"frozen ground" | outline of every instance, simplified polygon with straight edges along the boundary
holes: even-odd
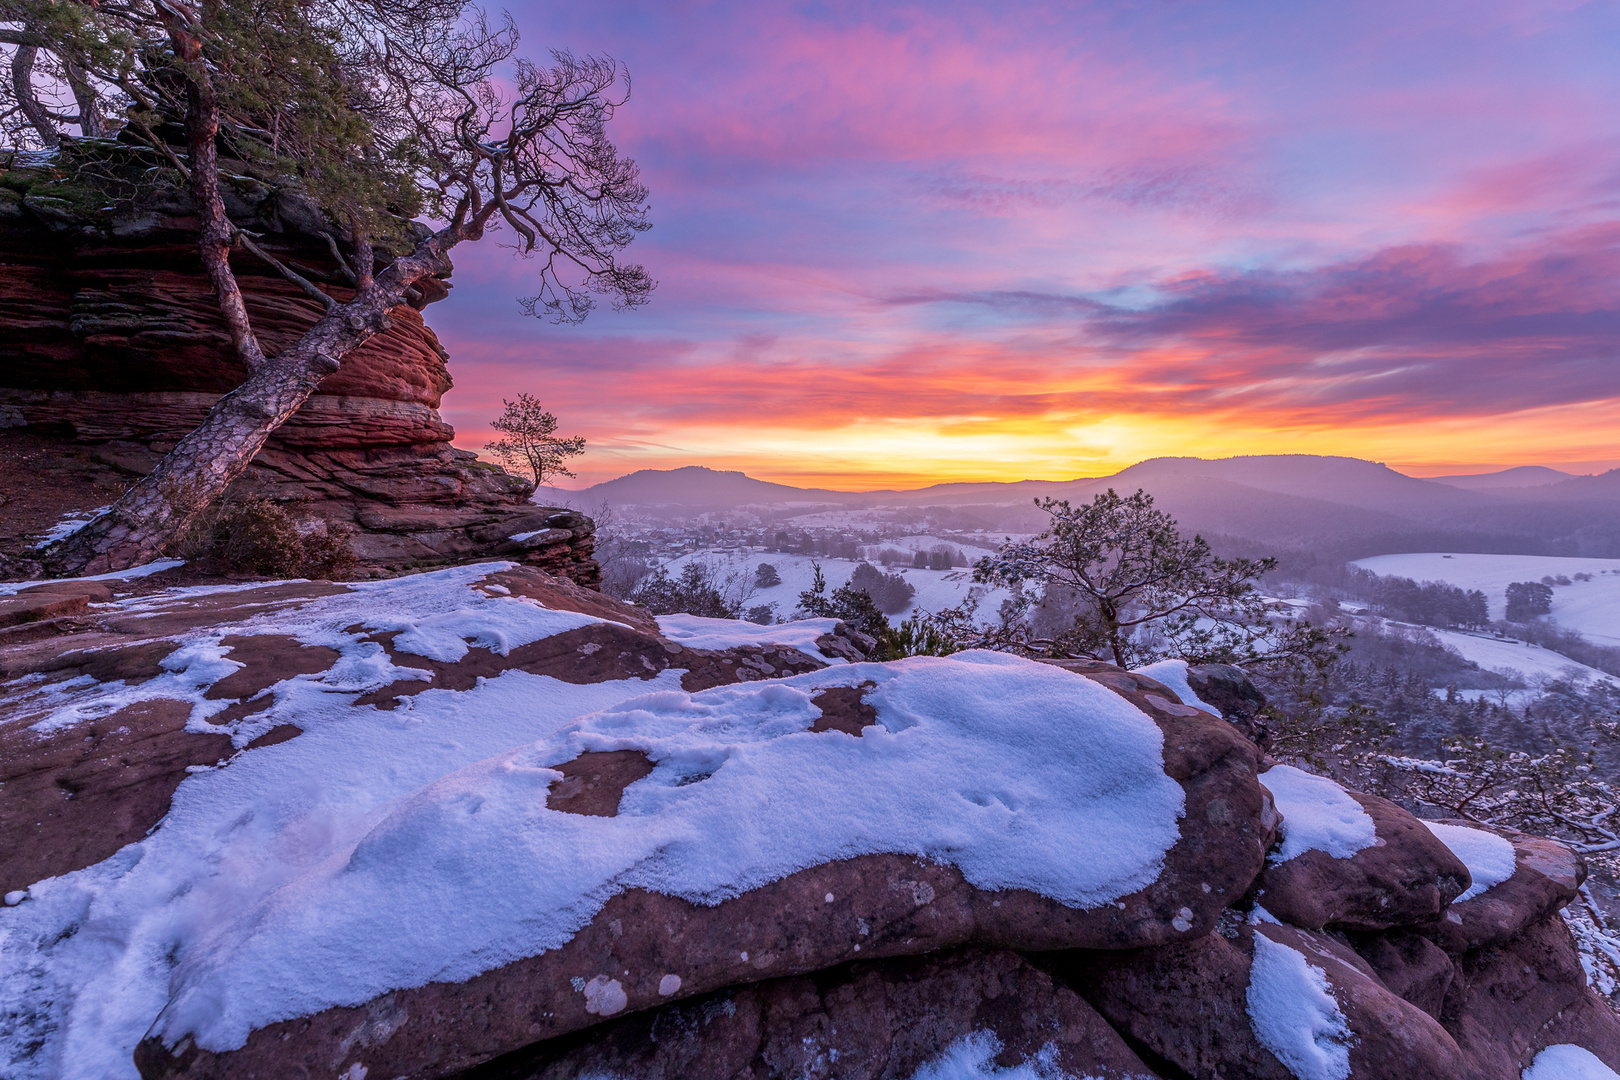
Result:
[[[1620,560],[1587,558],[1430,552],[1387,555],[1358,560],[1353,564],[1381,575],[1406,577],[1419,581],[1442,581],[1467,589],[1484,591],[1493,620],[1504,616],[1506,586],[1512,582],[1539,581],[1545,576],[1592,574],[1593,580],[1554,587],[1551,620],[1577,631],[1599,644],[1620,646]]]
[[[848,582],[858,563],[850,560],[777,553],[748,552],[744,553],[701,551],[680,557],[665,566],[671,576],[677,576],[687,563],[695,561],[715,564],[723,575],[736,574],[741,582],[751,586],[760,563],[774,565],[783,583],[769,588],[755,589],[747,601],[747,606],[774,604],[778,620],[789,618],[798,606],[800,593],[810,588],[813,575],[812,563],[819,562],[827,582],[827,593]],[[917,590],[910,608],[891,617],[891,622],[897,622],[919,611],[936,611],[959,604],[973,586],[971,570],[966,568],[942,571],[900,567],[885,568],[875,563],[878,569],[902,574]],[[981,621],[993,619],[1002,600],[1010,595],[1004,588],[988,591],[979,609]],[[886,541],[885,546],[899,546]]]

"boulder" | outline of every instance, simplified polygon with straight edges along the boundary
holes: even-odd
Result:
[[[1331,937],[1277,924],[1231,927],[1193,942],[1125,953],[1074,953],[1055,959],[1052,968],[1060,981],[1072,986],[1133,1043],[1187,1076],[1290,1080],[1300,1075],[1350,1075],[1359,1079],[1470,1078],[1465,1060],[1449,1034],[1434,1018],[1387,990],[1355,952]],[[1256,953],[1267,950],[1267,965],[1257,963]]]
[[[1281,862],[1267,865],[1257,884],[1257,901],[1282,921],[1312,930],[1328,926],[1372,931],[1429,922],[1439,917],[1449,903],[1468,888],[1470,880],[1466,866],[1414,816],[1385,799],[1352,791],[1345,792],[1371,817],[1376,835],[1375,844],[1342,859],[1315,848]]]
[[[1423,932],[1453,956],[1513,937],[1531,925],[1545,921],[1573,900],[1587,873],[1585,861],[1563,844],[1503,829],[1489,829],[1512,841],[1516,861],[1512,876],[1472,898],[1451,904],[1436,922],[1423,928]],[[1467,827],[1485,828],[1470,821]]]
[[[1357,951],[1389,990],[1439,1019],[1445,998],[1455,975],[1454,963],[1448,954],[1422,935],[1407,931],[1394,931],[1382,934],[1352,935],[1351,940]]]
[[[1495,940],[1457,958],[1454,977],[1440,1018],[1468,1061],[1468,1076],[1477,1080],[1517,1080],[1541,1049],[1553,1044],[1574,1043],[1596,1054],[1612,1068],[1620,1068],[1620,1019],[1589,990],[1570,931],[1556,915],[1533,922],[1509,938]]]
[[[1200,699],[1219,710],[1222,716],[1233,724],[1264,751],[1269,750],[1271,739],[1263,718],[1266,698],[1242,669],[1233,665],[1208,663],[1188,665],[1186,675],[1189,686]]]
[[[973,1060],[1009,1070],[1026,1064],[1102,1080],[1153,1080],[1156,1076],[1101,1017],[1078,996],[1014,953],[973,950],[842,966],[808,976],[769,980],[649,1011],[588,1030],[578,1042],[560,1040],[517,1053],[479,1071],[482,1080],[584,1080],[588,1077],[617,1076],[654,1080],[909,1080],[925,1065],[943,1060]]]
[[[1179,833],[1151,884],[1101,907],[1071,907],[1030,890],[975,888],[955,866],[898,854],[868,854],[815,865],[708,906],[638,888],[613,895],[566,944],[459,981],[396,990],[368,1003],[271,1024],[252,1032],[243,1048],[214,1054],[183,1038],[173,1047],[149,1036],[139,1053],[145,1077],[219,1077],[264,1074],[289,1057],[311,1069],[310,1075],[338,1075],[355,1066],[391,1077],[445,1076],[530,1044],[586,1028],[603,1018],[755,981],[816,971],[861,959],[919,955],[971,944],[1014,950],[1137,948],[1191,939],[1209,932],[1223,908],[1249,888],[1272,838],[1253,745],[1212,715],[1167,701],[1149,714],[1163,734],[1163,770],[1181,786],[1186,802]],[[616,814],[619,795],[644,766],[598,754],[553,788],[552,808]],[[822,694],[831,715],[822,730],[846,739],[868,726],[856,694]],[[386,1015],[386,1038],[365,1036]]]

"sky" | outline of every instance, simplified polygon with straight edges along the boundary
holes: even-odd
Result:
[[[1105,475],[1147,457],[1344,453],[1424,476],[1539,463],[1583,473],[1620,466],[1620,5],[1540,0],[1125,0],[1115,3],[715,3],[521,0],[512,10],[530,56],[559,48],[612,55],[628,67],[634,91],[609,128],[649,185],[652,227],[624,253],[660,282],[649,304],[623,313],[603,305],[581,326],[555,326],[521,314],[535,271],[496,235],[457,250],[453,295],[425,312],[451,354],[455,385],[443,405],[462,446],[480,448],[504,398],[531,392],[588,443],[576,487],[640,469],[708,465],[779,482],[849,489]]]

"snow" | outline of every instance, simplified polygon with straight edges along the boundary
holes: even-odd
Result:
[[[1373,821],[1363,808],[1335,782],[1286,765],[1276,765],[1260,775],[1260,782],[1271,792],[1277,809],[1283,816],[1281,827],[1282,845],[1271,857],[1273,864],[1285,862],[1310,850],[1322,850],[1336,858],[1347,858],[1377,842]]]
[[[1153,881],[1175,839],[1185,797],[1162,769],[1162,734],[1144,715],[1104,688],[1062,670],[993,652],[838,668],[690,694],[671,689],[635,698],[578,720],[550,737],[463,768],[417,790],[297,878],[237,909],[228,927],[183,955],[159,1030],[171,1042],[189,1033],[210,1050],[237,1046],[258,1026],[434,980],[459,980],[565,943],[618,891],[640,887],[709,905],[825,861],[881,852],[911,854],[953,864],[980,889],[1032,889],[1076,908],[1106,904]],[[586,751],[641,749],[657,767],[625,791],[617,817],[585,817],[544,808],[555,767]],[[807,732],[818,716],[813,690],[866,682],[879,721],[859,738]],[[1091,838],[1078,859],[1073,837]]]
[[[1256,932],[1246,1003],[1252,1029],[1263,1046],[1274,1054],[1299,1080],[1347,1080],[1350,1070],[1348,1050],[1352,1037],[1348,1024],[1334,997],[1324,969],[1310,963],[1301,952]]]
[[[1620,1075],[1590,1051],[1573,1044],[1556,1044],[1547,1047],[1537,1054],[1530,1067],[1523,1071],[1521,1080],[1620,1080]]]
[[[1476,663],[1486,670],[1512,669],[1525,676],[1527,680],[1574,678],[1578,680],[1599,680],[1613,683],[1618,681],[1603,671],[1577,662],[1556,652],[1511,638],[1498,638],[1481,634],[1425,628],[1430,630],[1442,644],[1453,649],[1466,660]]]
[[[1486,593],[1491,619],[1504,618],[1506,585],[1513,582],[1540,581],[1543,576],[1593,574],[1593,580],[1554,587],[1551,620],[1572,629],[1601,644],[1620,645],[1620,559],[1431,552],[1384,555],[1358,560],[1354,564],[1378,574],[1446,582],[1467,589],[1478,589]]]
[[[829,663],[844,663],[841,658],[823,656],[815,642],[818,638],[832,632],[838,621],[830,618],[810,619],[764,626],[740,621],[708,618],[683,614],[658,616],[657,620],[664,636],[682,645],[698,649],[720,650],[769,644],[785,645]]]
[[[932,535],[910,535],[893,539],[887,539],[866,546],[870,549],[880,550],[886,547],[892,547],[904,551],[913,552],[922,551],[929,552],[941,545],[960,551],[970,565],[981,558],[996,555],[996,549],[972,545]]]
[[[213,684],[241,667],[220,640],[233,634],[287,634],[306,645],[321,645],[338,650],[342,658],[329,672],[317,677],[322,684],[347,689],[352,685],[380,686],[392,680],[427,678],[421,668],[393,667],[380,645],[362,639],[379,633],[395,632],[394,649],[450,663],[462,658],[470,647],[482,647],[506,656],[510,649],[566,630],[605,620],[569,611],[552,611],[524,598],[492,596],[470,587],[491,573],[515,564],[489,563],[348,586],[348,592],[308,602],[299,608],[194,635],[162,662],[163,674],[136,685],[98,683],[88,677],[48,685],[17,701],[20,708],[46,711],[31,727],[43,734],[114,712],[137,702],[162,698],[190,702],[189,730],[214,731],[207,721],[230,705],[230,700],[208,700],[204,695]],[[115,606],[129,615],[156,614],[179,600],[263,588],[266,581],[241,584],[185,587],[124,601]],[[234,732],[239,747],[270,728],[271,713],[260,713]],[[389,677],[373,683],[385,671]]]
[[[994,1057],[1002,1051],[1002,1043],[990,1031],[979,1031],[952,1042],[941,1056],[924,1065],[913,1074],[911,1080],[1095,1080],[1089,1077],[1075,1077],[1055,1066],[1056,1047],[1049,1043],[1036,1055],[1019,1065],[1005,1068],[995,1066]]]
[[[23,590],[34,586],[46,584],[68,584],[79,581],[97,581],[126,580],[144,577],[184,565],[186,560],[176,559],[162,559],[133,568],[97,575],[74,578],[59,578],[17,582],[0,582],[0,596],[14,595]]]
[[[1516,870],[1515,852],[1511,842],[1494,833],[1483,830],[1428,821],[1422,822],[1468,868],[1472,883],[1469,889],[1457,897],[1455,902],[1466,901],[1509,879]]]
[[[82,511],[74,511],[67,514],[55,525],[41,535],[41,539],[33,545],[34,549],[42,549],[79,531],[100,515],[110,509],[111,504],[94,510]]]
[[[356,623],[413,629],[421,646],[446,656],[458,631],[503,649],[597,619],[547,610],[523,598],[487,596],[473,585],[502,564],[486,564],[355,586],[352,591],[251,621],[248,632],[283,633],[338,649],[341,657],[328,672],[287,679],[273,687],[274,705],[227,730],[194,721],[197,730],[230,731],[238,747],[277,724],[296,723],[305,733],[287,742],[238,754],[224,767],[196,771],[180,785],[162,827],[93,868],[34,883],[0,915],[0,1074],[11,1080],[135,1077],[130,1052],[170,996],[171,955],[183,962],[227,934],[232,922],[314,868],[345,857],[375,824],[443,775],[556,732],[573,718],[655,690],[679,688],[679,668],[643,679],[580,686],[516,670],[482,681],[470,691],[427,690],[390,711],[351,706],[356,696],[399,679],[422,677],[420,669],[394,666],[379,645],[344,630]],[[226,703],[203,700],[209,678],[238,669],[217,639],[237,627],[196,634],[169,658],[170,671],[138,687],[81,680],[46,688],[34,702],[105,716],[116,702],[159,696],[181,697],[209,715]],[[157,610],[178,596],[226,589],[171,590],[118,605],[127,611]]]
[[[217,628],[192,634],[161,676],[137,687],[83,680],[40,687],[33,702],[57,722],[109,712],[111,703],[160,694],[193,702],[196,730],[230,730],[238,747],[277,724],[296,723],[303,735],[192,773],[178,788],[162,827],[94,867],[32,884],[0,918],[0,1074],[22,1080],[135,1077],[129,1053],[158,1015],[168,1038],[191,1030],[206,1047],[238,1045],[255,1026],[437,979],[460,979],[563,943],[617,891],[641,886],[709,903],[828,860],[884,850],[951,862],[980,888],[1030,888],[1077,907],[1108,903],[1153,881],[1177,836],[1184,794],[1162,770],[1162,734],[1145,716],[1103,687],[1053,667],[991,652],[835,667],[802,676],[684,693],[677,667],[653,677],[580,686],[513,669],[463,690],[428,689],[389,711],[351,705],[358,695],[422,671],[396,665],[366,633],[392,630],[422,656],[455,657],[476,644],[500,652],[595,619],[480,589],[479,580],[502,564],[483,564],[363,585],[229,627],[228,633],[281,633],[339,651],[330,671],[285,679],[271,689],[274,705],[228,729],[211,727],[207,685],[237,668]],[[642,749],[657,768],[626,791],[618,818],[582,817],[544,807],[553,767],[587,750]],[[879,723],[862,734],[810,733],[816,689],[867,683]],[[178,589],[121,603],[129,612],[160,611],[177,597],[231,589]],[[596,988],[599,1007],[612,1005],[612,987]],[[1093,838],[1078,858],[1072,837]]]
[[[1183,704],[1203,709],[1220,717],[1220,710],[1200,699],[1192,689],[1188,680],[1187,673],[1189,666],[1185,660],[1175,659],[1168,659],[1134,669],[1134,672],[1156,680],[1174,691]]]

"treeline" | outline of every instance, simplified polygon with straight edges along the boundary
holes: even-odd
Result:
[[[1428,581],[1419,582],[1405,577],[1377,575],[1365,570],[1352,570],[1357,590],[1369,603],[1376,614],[1401,621],[1442,628],[1483,628],[1489,624],[1487,598],[1481,590],[1467,590],[1444,582]]]
[[[943,544],[937,544],[928,550],[906,551],[891,547],[884,547],[877,551],[875,558],[886,567],[898,564],[902,564],[921,569],[946,570],[970,565],[968,560],[959,548]],[[869,558],[872,549],[863,549]]]

